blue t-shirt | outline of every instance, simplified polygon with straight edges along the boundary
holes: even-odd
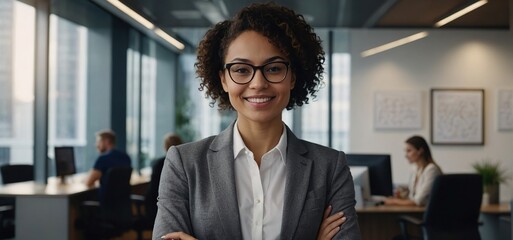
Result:
[[[98,157],[93,167],[95,169],[102,173],[100,180],[100,198],[102,195],[102,186],[106,179],[108,170],[113,167],[124,166],[131,166],[131,160],[129,156],[125,153],[115,149],[111,149]]]

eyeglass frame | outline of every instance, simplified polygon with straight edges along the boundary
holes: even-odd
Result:
[[[289,70],[290,62],[284,61],[274,61],[259,66],[255,66],[251,64],[242,62],[228,63],[224,64],[224,69],[227,70],[231,80],[235,83],[241,85],[247,84],[251,82],[256,74],[257,70],[260,70],[265,80],[270,83],[280,83],[284,81],[288,75]],[[253,69],[253,74],[249,81],[243,83],[237,82],[235,81],[231,75],[230,69],[231,67],[232,66],[237,64],[241,64],[249,66]],[[271,64],[275,64],[276,63],[281,63],[285,64],[286,68],[286,73],[282,80],[281,80],[277,82],[273,82],[267,79],[266,75],[264,71],[264,67]]]

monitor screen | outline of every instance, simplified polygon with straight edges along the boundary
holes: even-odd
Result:
[[[369,173],[370,189],[371,195],[388,196],[393,196],[393,187],[391,165],[391,160],[390,155],[384,154],[346,154],[347,160],[349,166],[364,166],[368,167]]]
[[[364,166],[350,166],[350,171],[353,178],[353,180],[355,191],[356,206],[354,207],[358,208],[363,207],[363,205],[364,201],[372,199],[371,198],[369,178],[368,167]]]
[[[75,161],[74,152],[74,148],[72,147],[55,147],[54,151],[55,155],[55,159],[56,173],[57,176],[62,176],[74,174],[76,173]]]

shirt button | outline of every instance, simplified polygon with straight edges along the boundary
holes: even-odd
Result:
[[[261,202],[261,200],[257,200],[257,203],[260,204]]]

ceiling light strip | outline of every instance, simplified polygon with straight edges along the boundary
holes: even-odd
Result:
[[[161,29],[155,26],[153,23],[137,13],[127,6],[119,1],[120,0],[107,0],[108,2],[129,16],[133,19],[147,28],[154,31],[154,33],[177,48],[181,50],[185,49],[185,45],[171,36],[169,35]]]
[[[130,8],[119,1],[117,0],[107,0],[108,2],[138,22],[150,30],[154,28],[154,24],[134,11]]]
[[[361,55],[363,57],[367,57],[381,52],[386,51],[399,46],[421,39],[429,35],[428,34],[428,33],[424,31],[398,40],[379,46],[362,52]]]
[[[482,6],[488,2],[487,0],[480,0],[476,2],[451,15],[439,21],[435,24],[435,27],[439,27],[443,26],[452,21]]]
[[[168,42],[173,45],[177,48],[181,50],[183,50],[185,47],[186,46],[174,38],[169,35],[165,32],[159,28],[155,28],[154,30],[155,34],[156,34]]]

